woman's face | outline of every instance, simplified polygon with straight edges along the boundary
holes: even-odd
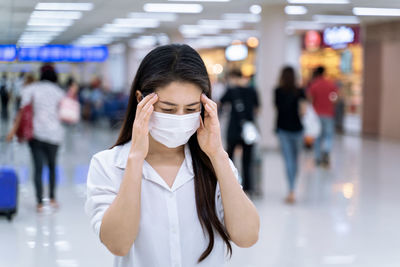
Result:
[[[164,87],[157,88],[154,93],[157,93],[159,100],[155,103],[154,107],[154,111],[164,113],[178,115],[183,115],[202,111],[201,110],[201,104],[200,97],[201,99],[202,90],[196,85],[192,83],[184,82],[173,82]]]

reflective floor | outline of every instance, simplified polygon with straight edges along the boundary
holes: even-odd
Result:
[[[302,155],[298,189],[298,203],[293,206],[288,206],[282,202],[287,189],[281,155],[276,151],[267,151],[262,154],[262,182],[263,196],[255,199],[262,220],[262,224],[259,242],[253,247],[248,249],[234,249],[233,256],[226,266],[234,267],[309,267],[332,266],[371,267],[400,267],[400,193],[400,143],[362,139],[358,137],[338,137],[333,155],[333,165],[331,170],[314,168],[311,152],[306,152]],[[96,128],[83,125],[68,130],[67,138],[60,151],[58,172],[59,176],[58,198],[62,207],[57,213],[47,208],[43,214],[36,215],[33,188],[30,176],[30,159],[27,147],[19,144],[7,145],[1,142],[1,159],[0,164],[9,163],[15,164],[21,182],[18,214],[10,224],[4,217],[0,217],[0,267],[67,267],[112,266],[112,257],[99,242],[89,227],[89,223],[83,209],[86,173],[91,154],[110,146],[115,141],[117,133],[100,126]]]

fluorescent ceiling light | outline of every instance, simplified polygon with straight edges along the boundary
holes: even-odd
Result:
[[[180,33],[186,36],[190,35],[191,36],[196,36],[206,34],[216,34],[220,33],[220,29],[216,28],[209,28],[199,27],[199,25],[181,25],[179,28]]]
[[[313,18],[317,23],[336,24],[359,24],[360,22],[357,16],[347,16],[327,15],[314,15]]]
[[[18,39],[23,40],[48,40],[54,38],[51,36],[22,36]]]
[[[133,12],[128,15],[129,18],[142,19],[155,19],[159,21],[175,21],[177,18],[177,14],[173,13],[153,13],[137,12]]]
[[[33,31],[38,32],[36,31],[47,32],[60,32],[64,31],[67,27],[61,26],[62,27],[56,26],[52,27],[52,26],[30,26],[26,28],[25,31]]]
[[[80,19],[82,15],[82,13],[78,11],[33,11],[32,15],[31,13],[31,18],[50,19]]]
[[[44,42],[28,41],[20,41],[16,44],[21,47],[25,47],[30,46],[28,47],[37,46],[42,46],[47,44],[49,42]]]
[[[262,7],[259,5],[251,5],[249,9],[249,11],[253,14],[260,14],[262,11]]]
[[[243,25],[241,21],[235,20],[211,20],[203,19],[198,21],[198,25],[201,27],[205,28],[209,28],[228,29],[239,29],[243,27]]]
[[[210,36],[212,37],[203,37],[195,39],[188,41],[189,45],[190,45],[197,48],[207,48],[218,47],[222,46],[222,47],[226,46],[230,44],[232,40],[232,38],[227,36],[214,36],[216,37]]]
[[[69,10],[74,11],[72,10],[81,11],[88,11],[93,9],[93,3],[38,3],[35,8],[37,10]]]
[[[130,42],[130,46],[134,47],[135,48],[142,48],[151,47],[157,45],[157,37],[153,36],[142,36],[137,39],[132,39]]]
[[[307,13],[307,8],[303,6],[286,6],[284,10],[287,15],[303,15]]]
[[[239,20],[243,22],[250,23],[257,23],[261,20],[261,16],[260,15],[245,13],[225,13],[227,14],[223,14],[222,17],[225,20]]]
[[[141,28],[156,28],[160,26],[160,22],[158,20],[152,19],[144,19],[126,18],[118,18],[120,19],[116,19],[113,21],[113,25],[118,26],[124,27]]]
[[[113,24],[106,24],[106,25],[96,31],[97,32],[113,33],[119,32],[120,33],[139,33],[143,31],[143,29],[141,28],[135,28],[123,27],[119,27]]]
[[[229,2],[232,0],[169,0],[167,1],[180,2]]]
[[[287,0],[289,4],[348,4],[351,2],[348,0]]]
[[[146,3],[143,7],[144,11],[148,12],[152,12],[173,13],[201,13],[203,9],[203,6],[199,4],[184,4],[154,3]]]
[[[101,38],[107,38],[118,37],[120,38],[129,37],[133,34],[130,32],[97,32],[95,33],[90,36]]]
[[[76,41],[76,43],[81,44],[87,44],[85,45],[92,44],[105,44],[113,42],[114,39],[112,38],[95,38],[89,37],[91,38],[81,38]]]
[[[354,8],[353,9],[353,14],[359,16],[400,16],[400,9],[392,8],[372,8],[360,7],[356,7]]]
[[[68,27],[72,25],[74,21],[73,20],[59,19],[52,20],[48,19],[40,19],[32,18],[34,19],[30,19],[27,24],[29,26],[61,26]]]
[[[28,37],[26,36],[35,37],[44,37],[42,36],[48,37],[52,37],[57,36],[60,34],[57,32],[25,32],[20,36],[23,37]]]
[[[122,34],[128,34],[141,33],[145,31],[143,28],[132,28],[120,27],[116,27],[112,25],[108,26],[106,26],[102,28],[98,29],[93,33],[96,34],[106,34],[111,35]]]

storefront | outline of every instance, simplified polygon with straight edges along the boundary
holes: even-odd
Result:
[[[234,69],[240,69],[244,75],[249,77],[255,74],[256,70],[255,67],[256,53],[256,49],[258,45],[258,39],[254,37],[250,37],[246,42],[236,41],[232,42],[231,46],[209,49],[203,49],[199,51],[200,54],[206,66],[211,79],[216,80],[220,77],[226,74],[227,71]]]
[[[324,66],[328,77],[336,82],[340,90],[340,94],[343,105],[344,119],[343,123],[346,131],[356,132],[360,130],[361,124],[362,102],[362,74],[363,62],[362,57],[363,49],[360,40],[360,27],[354,27],[340,26],[326,29],[320,32],[316,31],[309,31],[305,33],[300,63],[302,80],[305,87],[311,82],[314,69],[319,66]]]

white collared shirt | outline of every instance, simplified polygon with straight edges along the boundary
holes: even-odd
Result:
[[[185,159],[180,168],[171,189],[151,166],[145,160],[143,166],[143,176],[141,188],[141,215],[138,235],[129,253],[123,257],[115,256],[114,267],[180,267],[203,266],[211,267],[224,265],[226,257],[225,245],[221,237],[216,233],[214,247],[210,255],[198,265],[197,261],[208,245],[208,238],[202,228],[197,214],[195,198],[194,181],[194,174],[192,164],[192,159],[189,147],[185,144]],[[131,142],[100,152],[93,156],[90,165],[87,183],[87,194],[86,211],[91,220],[91,224],[96,234],[100,237],[100,229],[103,215],[118,193],[126,165]],[[219,219],[224,222],[224,212],[219,187],[217,183],[216,196],[216,209]],[[230,164],[237,178],[239,174],[231,161]]]
[[[65,95],[62,89],[57,84],[47,81],[39,81],[29,85],[22,90],[21,95],[21,108],[31,103],[33,104],[33,135],[36,139],[53,144],[59,144],[63,141],[64,135],[64,128],[59,117],[59,106],[60,102]]]

